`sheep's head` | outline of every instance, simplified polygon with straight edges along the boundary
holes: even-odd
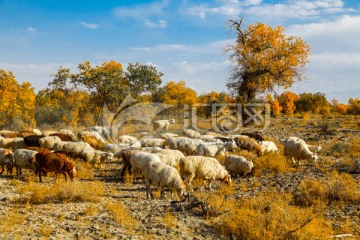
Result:
[[[230,174],[227,174],[224,179],[223,181],[228,185],[230,186],[231,184],[231,178]]]
[[[75,168],[75,166],[73,166],[73,167],[68,173],[68,174],[70,178],[71,179],[72,179],[76,178],[77,172]]]
[[[311,156],[311,160],[315,163],[317,162],[318,158],[317,154],[315,153],[314,152]]]

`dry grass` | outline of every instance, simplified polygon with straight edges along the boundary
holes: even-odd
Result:
[[[272,173],[270,174],[277,173],[282,173],[289,172],[294,170],[291,166],[290,162],[289,161],[284,155],[276,153],[269,153],[254,160],[254,165],[253,174],[256,176],[260,176],[267,173]]]
[[[34,204],[42,204],[56,202],[99,202],[104,193],[105,188],[103,183],[95,181],[93,182],[83,182],[76,181],[72,182],[62,182],[52,185],[46,185],[34,182],[29,182],[23,185],[17,185],[17,192],[23,195],[17,201],[21,203]]]
[[[331,226],[321,217],[316,215],[311,208],[303,209],[289,204],[291,198],[291,194],[280,194],[276,192],[263,193],[259,196],[250,198],[242,198],[238,200],[229,200],[224,202],[223,207],[226,213],[210,220],[211,225],[225,236],[234,239],[323,239],[330,237],[333,233]]]
[[[327,205],[333,202],[344,202],[348,201],[353,202],[360,202],[360,191],[358,186],[356,182],[351,175],[347,174],[340,174],[335,171],[333,171],[323,178],[319,180],[309,177],[306,178],[300,183],[299,188],[294,200],[295,204],[303,206],[320,205]]]
[[[0,232],[5,233],[12,233],[18,229],[24,224],[26,219],[26,215],[21,213],[17,210],[11,210],[7,212],[1,217]]]
[[[139,224],[139,222],[134,218],[132,216],[128,211],[124,204],[121,202],[107,202],[103,204],[103,206],[109,214],[113,220],[123,227],[125,227],[129,232],[130,233],[134,233]]]

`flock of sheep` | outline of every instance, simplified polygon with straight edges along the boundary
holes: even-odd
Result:
[[[159,120],[153,122],[154,133],[144,132],[133,135],[123,135],[118,137],[118,143],[107,143],[106,139],[109,139],[109,131],[103,127],[96,126],[80,132],[75,136],[72,131],[65,129],[57,131],[41,131],[37,129],[22,132],[0,131],[0,163],[3,173],[6,167],[9,174],[15,166],[17,176],[21,175],[21,169],[31,169],[38,175],[41,182],[41,175],[51,171],[64,174],[65,178],[67,173],[73,179],[76,175],[75,167],[68,162],[67,157],[76,157],[100,167],[113,158],[118,158],[122,160],[123,168],[121,172],[122,177],[127,171],[136,180],[137,175],[142,174],[145,180],[147,198],[152,198],[151,185],[160,187],[160,197],[164,197],[164,188],[174,189],[180,197],[184,197],[187,192],[193,191],[192,185],[193,179],[199,179],[206,183],[211,190],[211,181],[220,180],[231,185],[231,176],[244,175],[252,171],[254,166],[252,161],[248,160],[244,157],[228,154],[237,148],[253,152],[259,156],[271,152],[278,153],[279,151],[275,143],[271,141],[265,141],[263,137],[257,134],[250,133],[241,135],[225,136],[212,132],[203,135],[197,131],[190,129],[183,130],[181,136],[168,132],[169,126],[176,121],[172,120]],[[284,146],[284,154],[298,164],[301,159],[316,162],[317,158],[316,152],[320,150],[320,146],[309,145],[302,139],[295,137],[279,140]],[[224,158],[224,166],[217,160],[218,156]]]

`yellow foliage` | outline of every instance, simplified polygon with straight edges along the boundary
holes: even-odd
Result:
[[[161,101],[167,104],[171,104],[177,106],[177,107],[181,107],[186,104],[191,105],[197,102],[197,93],[193,89],[186,87],[186,82],[182,80],[177,83],[173,81],[166,83],[161,92],[159,97]]]

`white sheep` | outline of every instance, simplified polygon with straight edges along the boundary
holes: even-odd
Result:
[[[158,120],[153,122],[153,131],[155,131],[164,129],[168,130],[170,125],[170,124],[174,124],[175,123],[175,119],[172,119],[168,120]]]
[[[130,145],[135,143],[139,141],[138,140],[136,137],[128,135],[122,135],[118,137],[118,143],[121,144],[126,144]]]
[[[159,137],[166,140],[166,139],[176,137],[178,136],[178,134],[172,133],[161,133],[163,134],[159,134],[158,137]]]
[[[104,148],[104,151],[109,152],[111,152],[116,155],[122,151],[123,150],[131,150],[140,149],[141,147],[141,145],[139,141],[134,142],[136,143],[130,144],[106,144]]]
[[[200,139],[196,139],[189,138],[185,139],[182,139],[177,142],[177,149],[184,153],[184,154],[189,155],[194,155],[195,152],[199,145],[203,143],[204,142]]]
[[[178,171],[180,170],[179,167],[179,162],[175,160],[175,158],[171,155],[164,154],[160,153],[155,153],[160,159],[162,162],[177,169]]]
[[[199,145],[198,146],[196,150],[196,155],[203,156],[208,156],[213,157],[218,156],[223,157],[227,151],[235,149],[237,146],[235,142],[233,141],[227,141],[229,142],[221,143],[203,143]]]
[[[186,137],[193,138],[200,138],[201,136],[201,135],[198,131],[190,129],[185,129],[184,131],[183,129],[183,133]]]
[[[41,130],[35,128],[31,130],[35,133],[35,134],[39,136],[44,134],[41,132]]]
[[[46,130],[42,132],[42,135],[45,136],[50,136],[52,134],[58,133],[58,131],[52,130]]]
[[[21,174],[21,170],[24,169],[30,169],[34,171],[35,173],[35,169],[33,165],[33,158],[37,152],[38,151],[34,151],[26,149],[18,149],[13,152],[14,160],[14,164],[16,168],[16,175],[18,176]]]
[[[280,141],[284,146],[284,155],[287,156],[291,157],[293,162],[296,164],[296,163],[300,165],[300,160],[302,159],[306,160],[310,160],[316,163],[317,159],[317,155],[309,150],[309,148],[305,141],[299,138],[295,137],[288,137],[290,138],[280,140]]]
[[[27,146],[24,141],[24,139],[20,137],[15,137],[17,138],[6,138],[0,139],[0,148],[3,148],[12,149],[13,151],[21,148],[26,148]]]
[[[84,162],[88,162],[92,164],[97,167],[103,168],[103,164],[106,163],[112,159],[114,155],[113,153],[105,152],[97,150],[93,150],[87,149],[80,152],[79,155],[81,157],[86,161]]]
[[[145,152],[153,153],[157,153],[162,151],[163,150],[165,149],[158,147],[142,147],[141,150]]]
[[[46,136],[48,137],[44,137],[39,139],[39,143],[40,147],[45,148],[53,149],[51,148],[53,148],[55,143],[57,142],[61,142],[61,139],[57,136]]]
[[[161,162],[153,161],[148,161],[143,168],[143,172],[145,179],[146,189],[147,193],[146,194],[147,198],[153,198],[150,186],[152,185],[160,187],[160,199],[164,197],[164,188],[167,187],[176,190],[179,197],[181,198],[184,196],[186,187],[177,170],[176,169]],[[173,194],[171,194],[171,195],[173,199]]]
[[[279,151],[279,150],[274,142],[270,141],[260,141],[259,144],[261,148],[262,154],[271,153],[271,152],[274,153],[278,153]]]
[[[231,177],[225,168],[225,167],[220,164],[216,159],[211,157],[197,156],[188,156],[180,160],[180,172],[182,176],[187,187],[193,192],[191,184],[193,179],[196,178],[204,180],[209,182],[209,189],[211,189],[211,181],[217,180],[221,180],[230,185],[231,183]]]
[[[185,156],[181,151],[172,149],[162,149],[159,153],[163,154],[170,155],[175,159],[175,161],[179,162],[181,158],[185,157]]]
[[[8,167],[7,168],[7,173],[11,172],[13,164],[13,155],[12,151],[8,149],[4,149],[0,148],[0,165],[2,169],[2,171],[0,173],[1,175],[4,171],[4,166]]]
[[[65,145],[69,143],[73,143],[70,141],[62,141],[54,143],[52,150],[55,151],[64,151],[64,147],[63,149],[64,145]]]
[[[243,176],[251,172],[254,166],[252,161],[248,161],[245,157],[241,156],[228,155],[225,159],[224,165],[227,171],[233,176],[239,175]]]
[[[161,138],[149,137],[143,137],[145,138],[141,138],[140,141],[142,147],[159,147],[164,148],[165,144],[165,140]]]
[[[178,149],[177,146],[177,142],[183,139],[190,139],[186,137],[172,137],[174,138],[170,138],[166,139],[165,147],[168,148],[177,150]]]
[[[150,153],[140,151],[132,154],[131,153],[130,160],[131,172],[135,179],[138,172],[143,172],[143,169],[146,163],[150,161],[156,161],[161,162],[160,158],[157,155]]]

